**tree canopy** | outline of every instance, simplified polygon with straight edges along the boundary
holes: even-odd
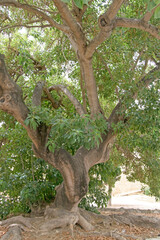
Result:
[[[74,209],[87,192],[89,183],[88,176],[89,169],[91,180],[96,178],[113,185],[116,178],[120,173],[119,166],[123,167],[130,179],[136,179],[150,186],[152,194],[160,198],[160,179],[159,175],[160,159],[159,153],[160,145],[160,101],[159,97],[160,89],[160,37],[159,30],[160,0],[131,0],[95,1],[79,0],[71,1],[51,0],[32,1],[0,0],[0,32],[1,36],[0,47],[1,58],[0,79],[0,119],[2,125],[0,129],[1,169],[1,174],[6,171],[6,166],[9,166],[10,178],[18,172],[17,179],[22,183],[26,181],[38,181],[39,186],[43,188],[44,180],[48,182],[44,187],[49,190],[49,195],[52,199],[55,185],[62,183],[56,190],[55,207],[61,206],[69,210]],[[58,170],[63,176],[63,182],[57,171],[41,162],[41,158]],[[7,68],[7,72],[2,54],[4,54]],[[43,194],[39,194],[41,199],[45,198]],[[31,149],[31,141],[33,145],[33,153]],[[107,179],[107,174],[113,176]],[[9,194],[7,190],[0,188],[5,192]],[[59,181],[55,180],[58,175]],[[39,172],[43,169],[43,174]],[[27,187],[23,190],[27,192]]]

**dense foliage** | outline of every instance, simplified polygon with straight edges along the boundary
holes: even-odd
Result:
[[[54,188],[62,182],[61,173],[49,165],[42,159],[37,159],[33,154],[31,146],[31,142],[22,126],[11,117],[1,113],[1,119],[3,119],[3,123],[0,129],[0,139],[4,144],[1,148],[0,156],[1,160],[0,175],[0,180],[1,204],[0,215],[2,219],[10,213],[28,212],[40,209],[48,203],[53,201],[56,193]],[[88,195],[81,201],[80,206],[95,211],[96,207],[106,207],[110,194],[105,187],[104,183],[114,186],[117,176],[119,176],[121,172],[119,166],[114,164],[110,161],[105,164],[93,167],[90,172],[90,183]],[[79,123],[80,119],[79,121],[73,120],[80,127]],[[57,137],[63,137],[57,133]],[[72,151],[74,151],[74,147]]]

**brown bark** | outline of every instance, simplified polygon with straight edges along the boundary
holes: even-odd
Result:
[[[37,149],[41,149],[41,153],[42,152],[46,149],[45,147],[48,134],[47,129],[45,126],[38,126],[41,127],[36,130],[33,130],[30,126],[26,126],[24,122],[27,117],[29,113],[29,110],[23,101],[22,92],[21,88],[12,80],[6,68],[3,55],[0,55],[0,109],[6,112],[15,117],[15,118],[18,122],[22,124],[22,126],[26,129],[29,136],[33,143]],[[39,104],[40,100],[38,100]]]
[[[22,96],[22,92],[20,88],[10,77],[5,66],[4,59],[4,57],[1,53],[0,58],[0,109],[12,115],[21,123],[26,119],[28,113],[28,109],[27,108],[23,102]]]
[[[160,36],[158,27],[156,27],[152,25],[145,21],[144,21],[143,17],[142,19],[132,19],[122,18],[118,18],[115,20],[114,27],[119,27],[134,28],[142,30],[149,33],[153,36],[158,39],[160,39]]]
[[[32,228],[32,226],[30,222],[30,219],[28,218],[26,218],[22,216],[15,216],[17,217],[13,217],[2,221],[1,226],[9,226],[15,224],[22,225],[27,228],[30,228],[28,229]]]
[[[16,240],[22,240],[22,233],[21,228],[17,225],[14,224],[13,226],[10,226],[9,231],[8,229],[7,233],[4,234],[1,238],[1,240],[11,240],[9,239]]]
[[[49,92],[53,90],[61,91],[67,96],[74,106],[76,110],[76,111],[80,116],[84,115],[85,112],[82,105],[80,103],[74,96],[68,89],[66,89],[68,88],[62,85],[54,85],[50,87],[49,88],[48,90]]]
[[[35,89],[34,89],[32,98],[32,102],[34,106],[41,106],[41,97],[43,90],[44,82],[38,82],[36,85]]]
[[[94,115],[101,112],[101,108],[99,103],[97,89],[96,82],[94,76],[92,62],[92,58],[88,59],[84,57],[83,56],[82,60],[80,56],[79,60],[81,68],[81,73],[84,80],[87,93],[87,95],[89,103],[91,114],[92,115]]]
[[[59,157],[56,158],[56,165],[58,169],[61,173],[63,177],[64,181],[60,186],[58,186],[56,190],[57,192],[56,198],[54,202],[54,207],[61,207],[71,211],[76,210],[81,199],[87,193],[88,189],[88,184],[89,182],[88,175],[86,167],[84,163],[84,158],[80,156],[82,155],[77,155],[73,158],[70,154],[63,150],[59,151]]]

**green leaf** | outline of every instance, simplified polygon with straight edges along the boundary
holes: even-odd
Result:
[[[84,4],[88,5],[89,1],[90,0],[83,0],[83,4]]]
[[[160,4],[160,0],[155,0],[153,1],[157,4],[156,5]]]
[[[83,7],[83,0],[74,0],[75,5],[79,8],[82,9]]]
[[[151,0],[147,1],[148,2],[147,9],[149,11],[150,11],[157,5],[154,0],[149,1]]]
[[[30,121],[29,120],[27,117],[24,122],[25,125],[28,126]]]
[[[158,7],[155,11],[154,16],[157,20],[158,19],[160,18],[160,7]]]
[[[65,3],[69,3],[71,1],[69,0],[61,0]]]

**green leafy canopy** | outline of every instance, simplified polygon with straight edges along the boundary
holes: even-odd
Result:
[[[79,8],[82,9],[83,7],[83,5],[88,5],[89,1],[90,0],[74,0],[75,5]],[[68,3],[70,3],[70,0],[63,0],[63,2]]]
[[[73,154],[80,146],[84,146],[88,150],[97,146],[97,148],[102,140],[102,134],[107,130],[107,126],[106,121],[102,115],[99,115],[92,119],[90,115],[87,114],[82,117],[76,114],[70,119],[65,117],[61,114],[61,111],[57,111],[55,115],[53,115],[45,108],[37,107],[33,107],[30,113],[26,119],[25,122],[26,125],[29,125],[35,130],[42,122],[51,127],[49,139],[47,145],[50,151],[54,152],[54,150],[59,148],[63,148],[69,151]]]
[[[145,3],[146,1],[148,11],[150,11],[159,4],[160,4],[160,0],[145,0]],[[75,5],[79,8],[82,9],[84,5],[88,5],[89,1],[90,0],[74,0]],[[155,18],[160,18],[160,6],[155,10],[154,17]],[[69,4],[71,0],[63,0],[64,3],[65,1],[65,3]]]

